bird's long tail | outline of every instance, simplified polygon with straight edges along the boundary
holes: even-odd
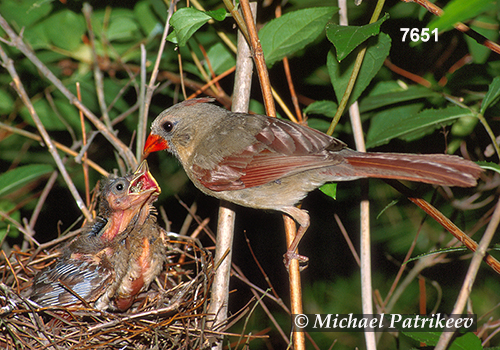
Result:
[[[406,180],[446,186],[472,187],[477,184],[477,180],[483,169],[473,162],[462,158],[458,156],[434,154],[426,155],[387,153],[364,153],[351,150],[343,150],[342,153],[349,167],[353,172],[353,176],[360,177],[369,177],[391,179]]]

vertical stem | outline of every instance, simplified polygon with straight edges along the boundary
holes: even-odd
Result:
[[[234,231],[235,213],[232,209],[232,204],[221,200],[219,211],[215,254],[214,263],[219,266],[215,272],[211,293],[211,300],[208,311],[210,315],[214,315],[213,319],[210,319],[209,327],[215,330],[219,330],[225,323],[227,319],[229,292],[229,285],[232,254],[232,248]],[[221,350],[223,346],[223,338],[220,338],[212,348]]]
[[[451,314],[461,314],[469,297],[480,265],[486,254],[486,251],[500,223],[500,200],[499,200],[485,232],[472,259],[461,289],[453,310]],[[444,350],[448,348],[450,341],[455,332],[443,332],[440,337],[435,349],[438,350]]]
[[[353,89],[359,72],[361,68],[366,51],[366,45],[358,53],[354,65],[352,73],[347,86],[336,113],[333,118],[329,128],[327,132],[328,135],[332,135],[335,127],[339,121],[347,105],[350,96]],[[379,17],[383,7],[385,0],[378,0],[373,14],[369,23],[373,23],[377,21]],[[342,8],[344,2],[345,5],[345,0],[339,0],[339,7],[341,7],[340,14],[342,20],[344,20],[344,23],[340,22],[341,25],[347,25],[347,6]]]
[[[272,116],[276,116],[275,108],[270,81],[263,53],[249,5],[248,0],[240,0],[240,4],[245,22],[246,28],[248,31],[249,41],[256,67],[257,72],[259,79],[267,115]],[[289,268],[289,274],[291,293],[291,298],[292,314],[298,313],[302,313],[302,298],[300,286],[300,273],[298,261],[291,260]],[[290,219],[285,215],[285,225],[287,241],[292,243],[296,235],[296,230],[295,225],[289,225],[287,220]],[[305,350],[305,341],[304,334],[298,334],[301,332],[294,332],[294,348],[298,350]],[[242,23],[238,22],[240,28],[244,27]]]
[[[362,199],[360,205],[360,224],[361,228],[360,237],[361,280],[362,306],[363,314],[373,314],[372,284],[371,267],[371,247],[369,211],[370,205],[368,198],[368,180],[364,178],[361,182],[361,187]],[[358,104],[354,102],[349,109],[351,122],[354,134],[357,151],[366,152]],[[355,68],[348,86],[340,104],[344,103],[345,108],[362,62],[366,48],[363,48],[357,56]],[[347,6],[345,0],[339,0],[340,14],[339,24],[343,25],[348,25]],[[374,332],[365,332],[365,341],[367,350],[376,350],[376,338]],[[340,118],[343,108],[339,107],[336,117]],[[334,120],[328,131],[330,135],[333,133]],[[372,16],[372,20],[379,16]]]
[[[234,231],[235,213],[233,209],[234,205],[222,200],[219,210],[215,257],[215,264],[218,264],[218,268],[215,274],[211,294],[211,301],[208,313],[216,315],[213,321],[212,327],[224,324],[227,318],[227,313],[229,294],[229,286],[232,255],[232,250]],[[251,56],[250,49],[244,35],[239,30],[238,38],[237,61],[233,94],[232,111],[237,112],[248,112],[250,98],[253,63]],[[214,345],[213,349],[222,349],[223,345],[223,340],[221,339]],[[257,6],[255,2],[251,4],[254,19]],[[224,258],[222,262],[220,260]]]
[[[150,78],[149,84],[145,87],[146,89],[143,106],[141,109],[141,113],[140,117],[144,120],[140,123],[144,123],[141,130],[138,130],[139,136],[138,134],[138,139],[137,148],[142,151],[144,142],[146,134],[145,124],[151,103],[154,91],[156,88],[156,80],[159,73],[159,67],[165,47],[167,41],[166,40],[167,35],[170,28],[170,20],[173,14],[176,5],[179,0],[172,0],[170,4],[166,21],[165,26],[160,43],[155,63]]]
[[[241,0],[240,4],[244,19],[247,26],[253,57],[255,62],[262,92],[267,115],[274,117],[276,116],[274,101],[271,86],[262,48],[257,33],[256,27],[252,19],[252,15],[248,1],[249,0]]]
[[[139,111],[137,129],[136,156],[137,160],[141,158],[143,149],[145,142],[147,130],[147,115],[145,102],[146,100],[146,67],[147,53],[144,44],[140,44],[141,54],[140,77],[139,99]]]
[[[290,259],[289,270],[290,293],[291,313],[293,314],[303,314],[301,282],[299,261],[296,259]],[[296,232],[296,226],[295,221],[285,214],[283,218],[285,226],[287,246],[289,248],[294,240]],[[298,350],[305,350],[305,332],[293,332],[293,349]]]

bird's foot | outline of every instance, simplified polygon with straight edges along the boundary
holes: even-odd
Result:
[[[299,270],[302,271],[306,268],[307,268],[309,259],[308,257],[304,256],[292,251],[287,251],[284,255],[284,263],[287,270],[288,272],[291,260],[298,260],[299,262]]]

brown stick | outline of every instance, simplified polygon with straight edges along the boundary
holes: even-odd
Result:
[[[294,107],[297,120],[300,124],[303,120],[302,115],[299,105],[299,103],[295,89],[292,78],[289,65],[288,57],[284,57],[283,60],[283,66],[285,73],[290,92],[290,96]],[[277,19],[281,16],[281,7],[279,4],[276,8],[275,13]]]
[[[253,52],[253,57],[255,62],[267,115],[275,117],[276,113],[269,77],[263,53],[254,23],[253,22],[249,5],[247,0],[241,0],[240,3],[245,21],[248,30],[250,41],[250,46]],[[298,260],[292,259],[290,262],[289,271],[291,306],[291,314],[302,314],[302,295],[300,277],[300,268]],[[296,229],[295,224],[287,215],[283,215],[285,226],[287,245],[291,245],[296,235]],[[305,333],[301,332],[293,332],[293,342],[295,350],[305,350]]]
[[[418,206],[449,232],[458,240],[464,244],[469,249],[475,253],[479,245],[461,230],[438,210],[425,200],[414,195],[411,190],[398,181],[392,180],[384,180],[400,192],[408,197],[408,199]],[[485,253],[484,260],[495,271],[500,274],[500,262],[488,253]]]
[[[488,39],[470,28],[466,25],[460,22],[454,24],[454,28],[462,32],[473,39],[480,44],[487,47],[494,52],[500,54],[500,45]],[[418,4],[425,8],[430,12],[439,17],[443,15],[443,10],[429,1],[427,0],[401,0],[404,2],[413,2]]]
[[[219,211],[215,254],[214,261],[218,266],[214,276],[212,287],[211,302],[209,308],[209,313],[215,317],[211,321],[211,329],[216,329],[227,322],[230,276],[232,261],[232,250],[234,233],[235,213],[233,204],[221,200]],[[232,111],[237,112],[248,112],[251,88],[252,66],[252,62],[250,56],[250,49],[241,31],[238,31],[238,46],[236,70],[233,93]],[[216,344],[217,349],[222,349],[224,343],[221,338]],[[256,8],[256,3],[251,3],[255,14]],[[252,15],[252,24],[255,18]]]
[[[251,48],[263,96],[263,100],[266,110],[267,115],[274,117],[276,116],[276,112],[268,73],[262,49],[255,25],[253,19],[248,0],[242,0],[240,3],[244,18],[248,31],[250,41],[249,44]]]
[[[115,148],[130,168],[135,168],[137,165],[137,161],[127,145],[126,145],[120,140],[101,122],[99,118],[77,99],[51,71],[46,67],[15,32],[9,25],[7,21],[0,14],[0,27],[6,32],[10,39],[10,43],[5,41],[6,43],[15,47],[19,50],[32,62],[45,78],[52,82],[59,91],[68,99],[70,103],[74,105],[84,113],[84,114]]]
[[[2,64],[12,77],[14,88],[27,108],[45,143],[68,187],[79,208],[85,216],[87,220],[91,220],[92,217],[67,171],[48,133],[35,110],[27,93],[15,69],[13,61],[7,55],[4,50],[0,46],[0,55],[2,62]]]

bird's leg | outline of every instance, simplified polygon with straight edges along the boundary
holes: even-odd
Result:
[[[289,268],[290,260],[295,259],[299,260],[300,266],[301,271],[306,268],[309,258],[305,256],[298,254],[297,251],[298,246],[301,240],[308,228],[310,224],[310,219],[307,211],[300,209],[296,207],[286,207],[281,210],[289,215],[300,225],[295,237],[284,256],[284,263],[288,271]]]

